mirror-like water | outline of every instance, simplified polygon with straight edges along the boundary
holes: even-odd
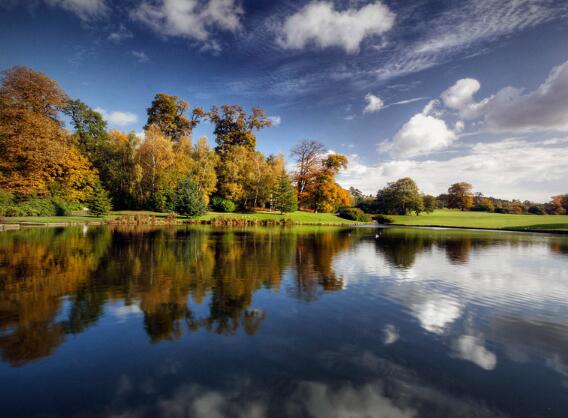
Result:
[[[568,413],[568,238],[540,235],[401,229],[336,229],[314,228],[219,230],[202,228],[120,229],[102,227],[13,231],[0,235],[0,417],[219,417],[276,417],[281,416],[332,417],[566,417]]]

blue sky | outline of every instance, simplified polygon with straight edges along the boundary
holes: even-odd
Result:
[[[545,201],[552,195],[568,191],[568,2],[549,0],[402,1],[140,0],[3,0],[0,4],[0,69],[23,64],[54,77],[70,96],[81,99],[104,114],[111,127],[140,132],[145,122],[145,111],[157,91],[178,95],[197,106],[227,103],[261,107],[279,123],[258,134],[258,146],[264,153],[288,153],[294,144],[305,138],[322,141],[331,150],[350,155],[350,168],[339,178],[343,187],[355,186],[371,194],[388,182],[407,175],[413,177],[425,193],[443,193],[453,181],[471,181],[475,190],[493,196]],[[211,126],[203,123],[193,136],[207,135],[212,143]]]

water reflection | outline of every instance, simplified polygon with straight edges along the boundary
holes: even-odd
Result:
[[[395,229],[380,230],[315,228],[230,230],[204,228],[99,228],[36,229],[0,234],[0,383],[9,388],[0,397],[0,403],[10,416],[56,415],[125,416],[131,417],[162,416],[309,416],[313,417],[368,416],[402,417],[475,416],[561,416],[568,407],[568,262],[567,238],[537,235]],[[31,404],[22,401],[28,396],[44,399]]]

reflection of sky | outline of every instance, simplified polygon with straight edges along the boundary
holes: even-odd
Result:
[[[352,250],[338,255],[334,260],[334,269],[352,287],[364,286],[366,292],[373,292],[379,297],[385,297],[403,306],[425,331],[442,337],[451,350],[452,356],[473,363],[485,370],[494,370],[498,365],[499,355],[506,354],[509,360],[525,363],[536,358],[547,367],[561,373],[568,369],[568,338],[561,335],[568,335],[568,257],[552,253],[546,238],[535,237],[534,242],[503,242],[473,248],[460,263],[454,262],[444,248],[435,243],[417,251],[412,263],[398,267],[382,253],[380,236],[377,241],[364,240],[356,244]],[[488,342],[501,348],[497,351],[487,347]]]

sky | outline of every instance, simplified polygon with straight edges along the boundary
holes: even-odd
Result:
[[[469,181],[477,193],[503,198],[545,202],[553,195],[568,192],[568,2],[564,0],[390,0],[378,1],[344,0],[329,1],[217,0],[0,0],[0,70],[20,64],[48,74],[69,94],[101,112],[112,128],[141,133],[152,98],[158,91],[179,96],[195,107],[237,103],[249,109],[258,105],[272,118],[274,127],[258,132],[258,148],[265,153],[283,153],[288,159],[292,146],[304,139],[320,141],[331,151],[348,155],[351,165],[339,178],[339,184],[373,194],[389,182],[410,175],[424,193],[443,194],[451,183]],[[212,124],[202,123],[194,132],[194,138],[206,136],[213,145]]]

